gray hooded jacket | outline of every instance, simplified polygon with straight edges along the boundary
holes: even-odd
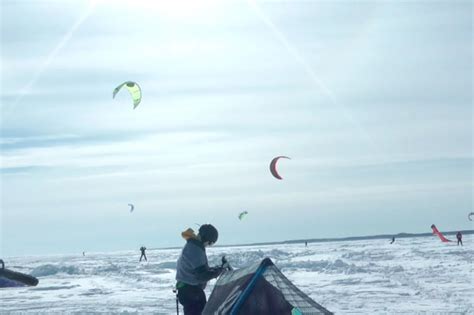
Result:
[[[219,276],[223,269],[220,267],[209,268],[205,248],[202,242],[196,239],[189,239],[184,247],[180,256],[177,262],[177,268],[176,279],[179,283],[198,286],[204,288],[209,280]]]

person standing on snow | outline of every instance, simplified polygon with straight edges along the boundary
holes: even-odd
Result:
[[[143,246],[141,247],[140,248],[141,254],[139,262],[140,261],[141,263],[143,257],[145,260],[146,262],[147,260],[147,258],[145,253],[146,249],[147,248]]]
[[[458,231],[456,235],[457,241],[457,242],[458,247],[460,243],[462,247],[463,246],[462,239],[462,234],[459,230],[459,233]]]
[[[177,262],[176,285],[178,299],[180,304],[183,305],[185,315],[196,315],[201,314],[207,301],[205,296],[204,289],[210,279],[216,278],[221,274],[224,269],[223,267],[209,267],[205,248],[214,244],[218,238],[218,232],[216,228],[210,224],[205,224],[200,226],[198,235],[195,235],[194,231],[190,228],[182,233],[182,237],[187,241]]]

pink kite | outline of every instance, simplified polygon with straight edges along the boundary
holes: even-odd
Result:
[[[282,178],[277,171],[276,167],[277,161],[281,158],[290,159],[289,157],[283,156],[278,156],[273,159],[272,160],[270,164],[270,171],[272,175],[276,178],[280,180],[282,180]]]
[[[435,234],[440,238],[442,242],[451,242],[451,240],[447,239],[437,228],[433,223],[431,226],[431,227],[433,231],[433,234]]]

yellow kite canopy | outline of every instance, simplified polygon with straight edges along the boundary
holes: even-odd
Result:
[[[138,106],[141,101],[142,95],[141,89],[137,83],[132,81],[126,81],[114,89],[113,94],[113,99],[120,90],[123,86],[125,86],[129,92],[132,98],[134,106],[134,109]]]

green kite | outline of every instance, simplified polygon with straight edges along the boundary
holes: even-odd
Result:
[[[134,109],[138,106],[141,101],[142,95],[141,89],[137,83],[132,81],[126,81],[114,89],[113,94],[113,99],[120,90],[123,86],[125,86],[129,92],[132,98],[134,106],[133,110]]]
[[[246,211],[241,212],[238,216],[239,220],[241,220],[249,213]]]

